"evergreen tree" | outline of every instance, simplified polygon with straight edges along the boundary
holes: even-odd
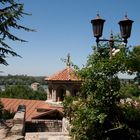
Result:
[[[8,64],[5,58],[9,55],[16,56],[20,56],[14,51],[13,51],[12,47],[7,44],[6,41],[8,40],[17,41],[26,42],[25,40],[21,39],[13,34],[13,29],[18,29],[16,30],[22,29],[26,31],[34,31],[30,29],[19,24],[18,22],[24,15],[28,15],[28,14],[24,12],[24,5],[20,3],[16,0],[1,0],[0,3],[1,4],[0,9],[0,63],[5,65],[9,65]]]

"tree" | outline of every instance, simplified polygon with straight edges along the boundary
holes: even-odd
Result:
[[[0,76],[1,81],[0,79],[0,85],[26,85],[30,86],[31,84],[35,82],[40,83],[40,85],[46,84],[44,80],[44,77],[36,77],[24,75],[10,75],[6,76]]]
[[[13,118],[15,113],[10,110],[6,110],[5,111],[4,106],[0,100],[0,122],[2,118],[2,120],[5,119],[9,119]]]
[[[122,93],[122,97],[120,97],[124,99],[125,98],[130,98],[135,100],[139,100],[140,94],[140,90],[138,86],[133,82],[134,83],[124,83],[123,85],[123,82],[120,89],[120,93]]]
[[[18,21],[25,15],[30,15],[24,12],[24,5],[20,3],[16,0],[1,0],[0,3],[1,4],[0,9],[0,64],[8,65],[7,60],[6,62],[6,57],[9,55],[15,56],[19,56],[15,51],[14,52],[12,48],[9,44],[5,43],[9,40],[13,41],[17,41],[26,42],[26,41],[14,35],[13,32],[14,29],[18,29],[16,30],[22,29],[26,31],[35,31],[19,24]],[[2,113],[5,117],[8,117],[9,115],[8,111],[6,111]],[[1,112],[2,109],[2,105],[0,101],[0,112]],[[0,114],[2,118],[2,116],[1,113]]]
[[[18,23],[19,20],[25,15],[30,15],[24,12],[24,5],[20,3],[16,0],[1,0],[0,3],[1,3],[0,12],[0,45],[1,43],[0,50],[0,63],[5,65],[9,65],[8,64],[6,60],[6,57],[9,55],[16,56],[20,56],[14,51],[13,51],[12,47],[7,44],[6,41],[10,40],[13,41],[17,41],[26,42],[25,40],[21,39],[13,34],[13,29],[18,29],[16,30],[22,29],[26,31],[35,31],[31,29],[30,29],[19,24]]]
[[[137,132],[134,130],[139,130],[140,128],[137,124],[139,120],[135,116],[139,116],[140,114],[138,109],[133,106],[123,106],[120,102],[122,95],[120,91],[121,83],[118,77],[118,73],[127,71],[126,63],[128,56],[127,50],[124,46],[119,44],[120,51],[116,55],[110,58],[109,52],[109,48],[108,44],[101,44],[99,52],[93,52],[88,58],[86,66],[77,72],[83,81],[80,94],[79,95],[79,99],[76,104],[72,102],[69,106],[74,109],[73,112],[73,118],[71,118],[71,134],[75,140],[116,140],[120,139],[122,140],[138,138],[133,132]],[[134,117],[132,113],[132,109],[135,110],[135,115]],[[131,113],[132,119],[129,120],[129,116]],[[136,124],[133,126],[129,124]],[[66,108],[63,109],[67,112]],[[124,119],[127,118],[127,121]]]
[[[71,119],[73,118],[74,114],[75,113],[73,113],[75,109],[76,111],[76,105],[72,104],[75,102],[77,102],[77,98],[72,96],[68,96],[66,97],[65,97],[63,102],[64,112],[64,117],[66,117],[69,121],[71,124]]]
[[[129,71],[136,72],[140,72],[140,46],[134,46],[132,51],[130,52],[129,57],[128,64],[128,68],[131,70]]]
[[[47,98],[45,90],[44,92],[42,91],[33,91],[30,87],[21,85],[16,86],[16,85],[14,86],[9,86],[8,89],[7,87],[5,91],[0,92],[0,97],[13,98],[22,99],[26,99],[41,100],[46,100]]]
[[[136,74],[136,78],[135,79],[138,83],[139,86],[140,84],[140,46],[135,46],[131,52],[130,52],[127,63],[127,66],[130,72],[133,73],[135,72]]]

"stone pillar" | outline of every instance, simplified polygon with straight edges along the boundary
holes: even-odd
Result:
[[[71,93],[69,89],[66,89],[66,96],[71,96]]]
[[[52,94],[52,101],[55,102],[56,102],[56,91],[57,90],[53,89]]]
[[[9,134],[10,136],[13,135],[23,136],[25,133],[25,118],[26,108],[21,108],[20,108],[15,115],[13,119],[13,126],[10,131]],[[20,106],[22,107],[22,105]]]
[[[47,90],[47,100],[50,100],[50,92],[48,87]]]
[[[62,122],[62,132],[69,132],[70,128],[70,124],[68,120],[68,119],[63,117]]]

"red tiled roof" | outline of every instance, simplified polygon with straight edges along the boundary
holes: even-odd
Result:
[[[50,80],[55,81],[59,80],[62,81],[69,81],[70,80],[75,81],[79,81],[79,80],[75,73],[74,74],[74,70],[70,67],[69,66],[67,67],[63,70],[49,77],[45,78],[46,81],[52,81]]]
[[[42,107],[49,110],[58,109],[60,111],[61,111],[63,110],[56,107],[50,105],[44,101],[36,100],[29,100],[21,99],[5,98],[0,98],[0,100],[3,104],[5,109],[8,110],[12,110],[10,111],[16,112],[19,105],[25,105],[26,107],[26,121],[31,121],[32,118],[36,116],[38,116],[44,114],[41,112],[37,112],[37,108],[42,108]],[[44,113],[46,113],[45,111]]]

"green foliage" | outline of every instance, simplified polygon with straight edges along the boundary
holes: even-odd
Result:
[[[13,85],[29,85],[29,87],[32,83],[36,82],[41,84],[39,85],[46,85],[46,82],[44,81],[44,77],[35,77],[23,75],[10,75],[6,76],[0,76],[0,85],[6,85],[4,86]]]
[[[128,61],[127,62],[127,66],[131,72],[140,72],[140,46],[135,46],[131,52],[130,52]]]
[[[4,107],[4,106],[0,100],[0,119],[9,119],[13,118],[15,113],[9,110],[5,110]]]
[[[127,66],[129,70],[130,73],[134,73],[135,71],[136,75],[135,80],[139,86],[140,84],[140,46],[135,46],[131,52],[130,51],[129,57],[127,62]]]
[[[18,30],[22,29],[26,31],[34,31],[30,29],[21,25],[18,23],[24,15],[30,15],[24,12],[24,5],[20,3],[16,0],[1,0],[0,3],[1,4],[0,11],[0,45],[1,43],[0,52],[0,63],[6,65],[8,65],[5,58],[10,54],[10,55],[15,56],[20,56],[14,51],[13,51],[12,47],[7,44],[6,42],[7,40],[16,41],[26,42],[25,40],[21,39],[13,34],[13,30]]]
[[[8,89],[7,87],[5,91],[0,92],[0,97],[10,98],[25,99],[41,100],[45,100],[47,99],[45,91],[44,92],[40,91],[33,91],[30,87],[26,86],[19,85],[17,86],[9,86]]]
[[[110,57],[109,52],[109,48],[108,44],[101,44],[100,47],[99,52],[95,52],[88,57],[87,65],[77,72],[83,81],[80,93],[76,105],[71,100],[68,100],[64,107],[65,112],[66,112],[72,109],[71,128],[71,133],[72,137],[76,140],[119,140],[117,139],[126,140],[136,138],[138,133],[134,133],[135,131],[140,130],[140,126],[139,128],[138,124],[136,128],[130,126],[131,119],[129,119],[129,114],[135,121],[132,122],[139,122],[138,117],[133,117],[133,113],[138,116],[140,115],[139,111],[134,106],[125,106],[121,105],[120,100],[123,97],[127,97],[125,89],[121,89],[121,83],[117,73],[121,72],[123,73],[127,71],[127,61],[129,57],[129,54],[124,46],[118,44],[117,48],[121,50],[114,56]],[[138,92],[134,92],[130,94],[133,96],[138,96]],[[70,113],[65,114],[70,116]],[[125,92],[123,96],[122,92]],[[71,105],[67,105],[68,102]],[[124,119],[127,118],[127,121]],[[131,92],[131,90],[128,91]]]
[[[133,100],[130,102],[126,102],[125,104],[121,105],[121,108],[123,112],[123,120],[126,126],[129,131],[128,133],[129,139],[130,140],[136,140],[140,139],[140,101]]]
[[[42,100],[46,100],[46,98],[47,100],[46,93],[42,84],[46,84],[44,80],[44,77],[34,77],[23,75],[9,75],[7,76],[0,76],[0,85],[6,86],[5,87],[5,91],[0,91],[0,97],[15,98],[31,99]],[[38,82],[40,85],[37,91],[33,91],[30,87],[32,83],[35,83],[33,82]]]
[[[1,119],[7,120],[8,119],[13,119],[13,118],[15,114],[15,112],[13,112],[10,110],[3,110],[2,112]]]
[[[64,116],[68,118],[67,119],[71,122],[71,120],[74,116],[73,112],[76,108],[77,98],[72,96],[69,96],[65,97],[63,102],[64,112]]]
[[[128,98],[137,99],[138,100],[140,96],[140,89],[139,88],[136,84],[132,83],[134,84],[130,83],[124,83],[126,84],[122,84],[120,91],[120,92],[122,96],[121,98]]]

